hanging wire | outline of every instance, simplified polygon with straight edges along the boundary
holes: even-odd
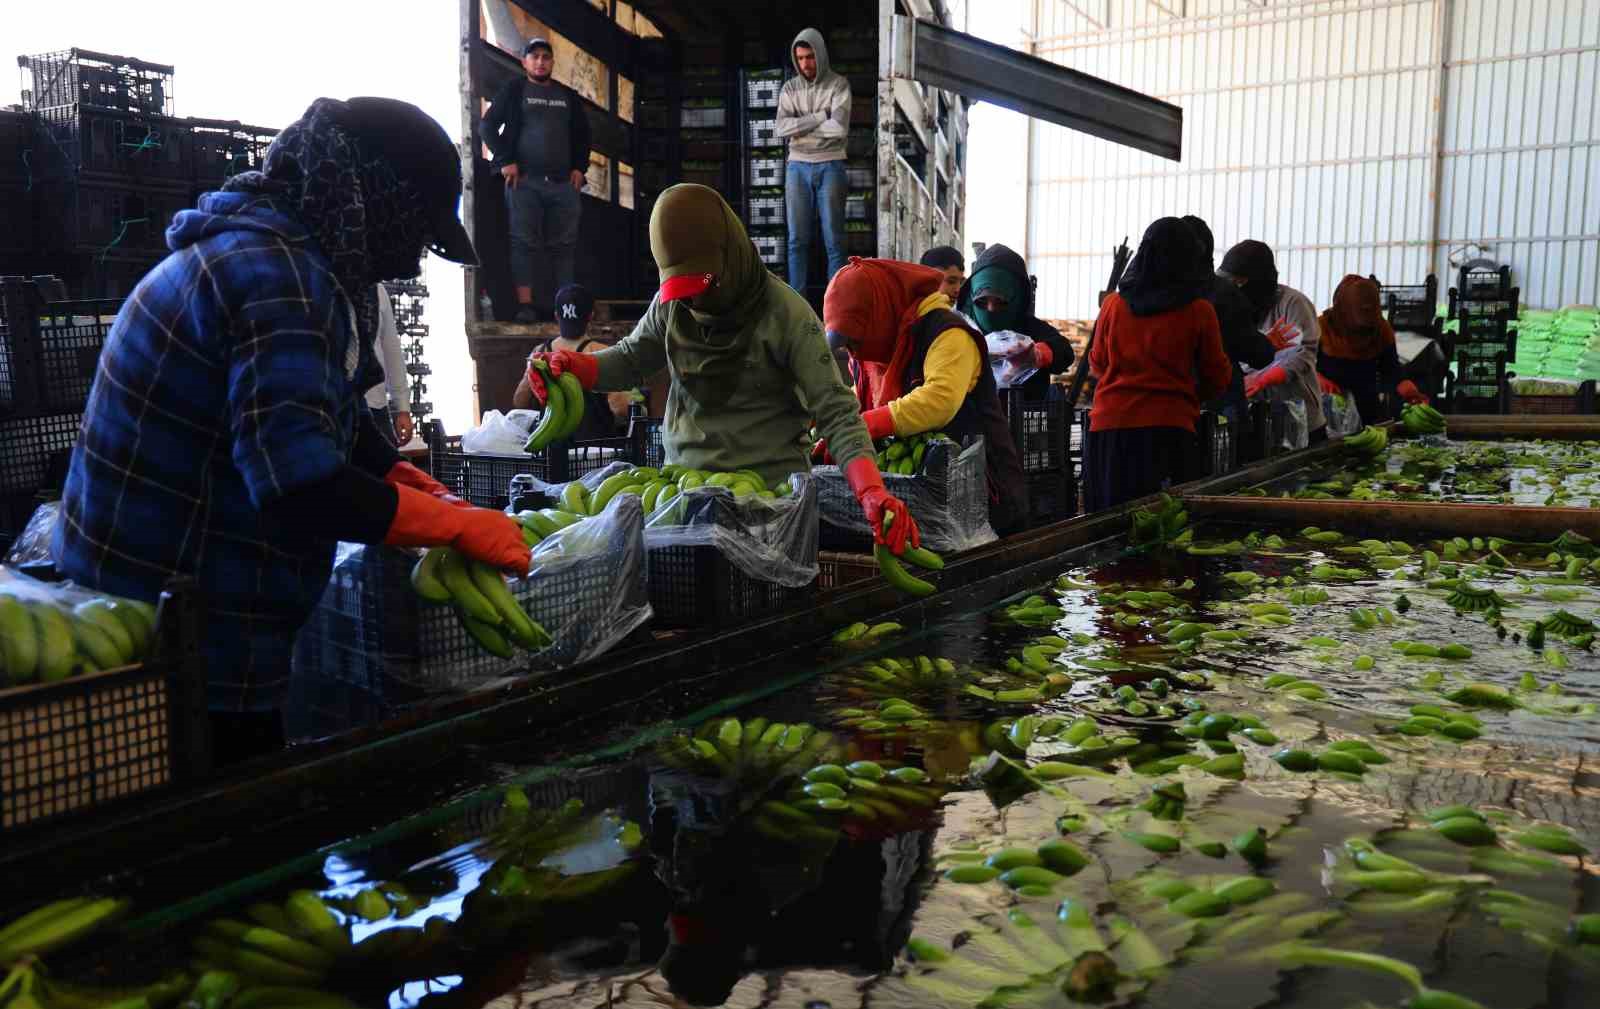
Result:
[[[119,244],[126,235],[129,224],[149,223],[149,217],[130,219],[120,219],[118,232],[111,242],[102,248],[97,255],[96,261],[103,264],[107,256],[113,248]]]
[[[132,153],[136,154],[144,150],[159,149],[163,146],[158,132],[153,128],[147,127],[145,137],[136,143],[123,142],[121,146],[134,148]]]

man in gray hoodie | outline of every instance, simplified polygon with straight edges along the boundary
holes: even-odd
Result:
[[[848,80],[830,69],[826,44],[819,31],[809,28],[798,33],[791,47],[791,60],[797,75],[786,82],[780,94],[776,118],[776,135],[789,141],[785,191],[788,234],[788,275],[790,286],[805,296],[808,283],[808,260],[814,219],[820,214],[823,239],[828,258],[828,280],[845,264],[845,220],[848,179],[844,163],[851,111],[851,92]]]

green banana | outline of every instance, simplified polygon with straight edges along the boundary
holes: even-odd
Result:
[[[410,580],[416,594],[427,602],[438,604],[448,603],[451,599],[450,591],[439,578],[439,568],[449,548],[437,547],[428,550],[412,569]]]
[[[284,910],[295,930],[332,952],[337,953],[349,949],[351,945],[349,934],[326,904],[315,892],[308,890],[295,890],[284,903]]]
[[[113,604],[107,599],[95,599],[78,605],[73,612],[76,618],[92,623],[111,640],[122,660],[122,665],[142,657],[143,651],[125,625],[113,614]]]
[[[569,372],[563,372],[556,382],[564,394],[565,422],[562,428],[552,441],[560,441],[572,438],[581,424],[586,412],[585,393],[577,377]]]
[[[546,392],[545,408],[538,424],[525,445],[525,451],[532,453],[541,451],[556,439],[565,426],[568,407],[565,391],[559,382],[551,379],[547,365],[540,361],[533,366],[541,372]]]
[[[904,560],[924,569],[936,571],[943,570],[945,566],[943,559],[937,554],[924,548],[908,546],[902,554]]]
[[[634,477],[628,473],[621,473],[608,478],[603,481],[591,500],[590,515],[599,515],[616,495],[624,489],[634,485]]]
[[[578,481],[571,481],[563,490],[560,498],[563,509],[578,514],[587,514],[589,506],[589,494],[587,486]]]
[[[12,596],[0,595],[0,671],[4,671],[6,682],[14,684],[29,682],[37,677],[39,653],[38,641],[32,619],[23,603]]]
[[[353,911],[369,922],[382,920],[388,917],[392,910],[390,903],[380,890],[370,887],[359,892],[353,900]]]
[[[266,927],[237,920],[224,918],[211,921],[207,927],[218,936],[242,947],[248,947],[283,961],[315,971],[326,971],[336,963],[334,955],[309,942]]]
[[[907,594],[920,597],[930,595],[935,591],[935,587],[928,582],[918,578],[907,571],[897,558],[883,544],[877,544],[873,550],[879,567],[882,574],[892,587]]]
[[[470,636],[483,648],[491,654],[502,659],[509,659],[513,657],[514,652],[510,644],[497,626],[482,622],[458,609],[458,616]]]
[[[240,989],[240,979],[234,972],[219,970],[208,970],[200,976],[183,1004],[182,1009],[223,1009]]]
[[[541,512],[529,510],[518,513],[517,518],[522,524],[538,533],[541,539],[553,535],[563,527],[549,516]]]
[[[481,623],[496,627],[503,621],[500,613],[475,585],[465,557],[453,549],[446,549],[439,565],[440,580],[448,590],[452,601],[464,614]]]
[[[498,571],[478,562],[472,562],[467,566],[474,585],[493,606],[499,614],[501,623],[508,634],[525,649],[536,651],[548,646],[550,642],[549,636],[539,626],[522,608]]]
[[[53,604],[44,602],[31,602],[26,604],[34,623],[39,649],[39,656],[37,669],[40,681],[48,683],[62,680],[73,674],[78,664],[71,625],[65,614]]]
[[[8,964],[26,955],[39,956],[60,948],[88,934],[124,912],[129,905],[129,901],[113,898],[86,899],[78,898],[56,902],[21,917],[0,930],[0,963]]]
[[[193,939],[193,948],[208,962],[235,970],[246,977],[270,984],[312,985],[322,980],[324,972],[281,960],[269,954],[236,946],[215,937],[202,935]]]
[[[154,636],[155,622],[155,610],[149,604],[123,599],[107,599],[106,602],[114,616],[122,622],[135,643],[136,654],[143,655],[149,651]]]
[[[77,650],[101,669],[109,669],[124,665],[128,661],[112,639],[97,624],[86,619],[67,618]]]
[[[569,527],[581,521],[584,516],[557,509],[541,509],[538,513],[556,523],[558,529]]]

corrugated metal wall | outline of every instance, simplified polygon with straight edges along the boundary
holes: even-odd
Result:
[[[1023,0],[1037,55],[1181,105],[1185,111],[1184,160],[1173,163],[1041,122],[1032,125],[1028,225],[1029,254],[1045,315],[1091,317],[1109,266],[1109,249],[1126,233],[1134,245],[1145,224],[1159,215],[1197,213],[1210,221],[1221,251],[1240,238],[1260,238],[1276,248],[1283,279],[1323,306],[1345,273],[1372,273],[1391,283],[1416,284],[1431,270],[1450,286],[1448,257],[1472,258],[1471,245],[1512,267],[1526,304],[1543,307],[1600,302],[1600,5],[1593,0],[1149,0]]]

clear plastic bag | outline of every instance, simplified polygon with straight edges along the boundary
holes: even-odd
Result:
[[[1309,429],[1306,406],[1300,400],[1289,400],[1274,404],[1274,412],[1282,421],[1274,425],[1278,443],[1278,451],[1292,451],[1306,448],[1309,444]],[[1279,408],[1283,412],[1277,415]]]
[[[0,687],[57,682],[68,677],[136,665],[146,660],[156,645],[156,611],[153,606],[89,590],[70,582],[44,582],[5,566],[0,566]]]
[[[726,487],[697,487],[658,507],[646,521],[645,542],[648,550],[682,547],[712,546],[750,578],[791,588],[805,588],[818,578],[818,514],[816,482],[807,474],[793,474],[789,481],[792,491],[785,497],[761,498],[751,494],[738,499]]]
[[[52,501],[40,504],[34,511],[24,528],[14,541],[5,559],[6,564],[25,571],[31,569],[53,571],[54,567],[51,546],[59,512],[59,502]]]
[[[1327,423],[1327,433],[1330,438],[1359,433],[1365,425],[1353,397],[1347,395],[1323,393],[1323,410]]]
[[[532,429],[522,427],[514,420],[497,410],[490,410],[484,415],[480,424],[462,435],[461,444],[463,452],[477,454],[516,455],[529,455],[524,448]],[[525,414],[529,411],[513,411],[514,414]]]
[[[1035,341],[1026,335],[1008,330],[1000,330],[986,335],[986,341],[990,363],[998,389],[1018,388],[1038,372],[1031,352]]]
[[[920,473],[909,475],[883,474],[886,489],[904,502],[917,523],[923,546],[938,553],[957,553],[993,542],[998,538],[988,521],[988,482],[984,443],[981,436],[964,448],[947,441],[929,444]],[[859,543],[856,549],[868,549],[873,534],[850,487],[837,466],[817,467],[812,474],[817,485],[821,521],[837,532]]]
[[[409,577],[421,551],[340,543],[330,584],[294,644],[295,676],[329,678],[363,688],[392,708],[421,697],[446,692],[489,689],[535,671],[572,665],[603,655],[651,618],[645,579],[642,511],[637,497],[619,496],[599,515],[556,532],[533,549],[529,575],[510,581],[510,591],[527,613],[550,633],[554,643],[537,653],[519,651],[506,660],[486,652],[469,636],[450,607],[427,604],[412,589]]]

